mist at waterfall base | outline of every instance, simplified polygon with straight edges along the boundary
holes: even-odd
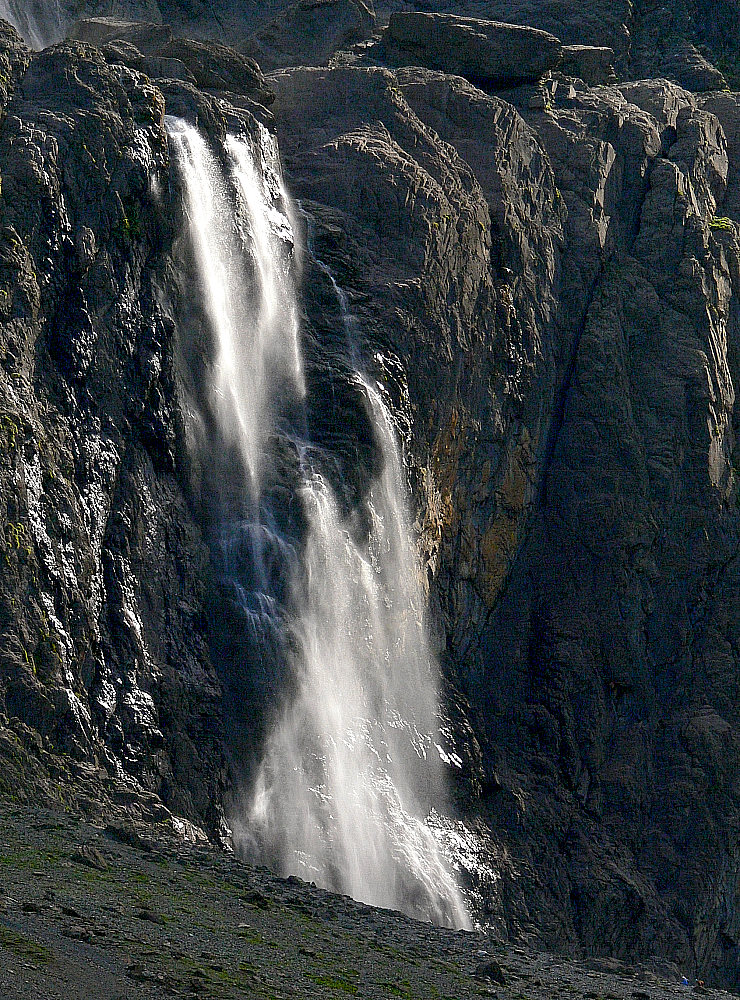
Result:
[[[206,367],[207,392],[191,395],[188,421],[192,450],[210,470],[202,485],[208,493],[209,534],[229,624],[221,651],[232,664],[231,698],[259,696],[269,706],[246,793],[230,818],[236,848],[247,857],[374,905],[400,909],[412,915],[457,928],[471,924],[433,819],[445,804],[444,753],[439,735],[437,677],[424,626],[424,600],[409,523],[404,471],[393,425],[380,388],[346,361],[345,389],[358,405],[358,425],[368,428],[374,459],[366,488],[348,503],[336,457],[310,434],[313,400],[300,353],[295,251],[290,204],[283,188],[274,140],[263,128],[251,138],[228,137],[223,151],[211,151],[198,131],[181,120],[168,119],[168,130],[184,191],[189,245],[206,323],[212,337],[212,364]],[[344,297],[341,302],[345,338],[352,333]]]
[[[63,36],[63,16],[57,0],[0,0],[0,18],[7,21],[15,27],[27,43],[34,49],[40,49]]]

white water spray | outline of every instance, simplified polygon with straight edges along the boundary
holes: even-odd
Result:
[[[279,611],[265,574],[260,573],[260,612],[290,631],[290,665],[294,678],[293,696],[272,727],[256,781],[240,816],[232,819],[237,847],[288,874],[293,873],[377,906],[393,907],[448,926],[469,926],[469,918],[427,816],[444,802],[444,784],[438,744],[436,672],[424,627],[424,596],[410,532],[403,468],[392,424],[378,388],[357,374],[357,389],[365,395],[383,466],[366,499],[365,530],[347,524],[322,469],[319,449],[293,431],[291,440],[299,455],[301,483],[297,486],[307,526],[301,565],[291,563],[293,549],[284,548],[293,578],[289,606]],[[226,146],[231,165],[229,180],[197,131],[181,122],[167,121],[184,183],[192,244],[216,346],[212,407],[225,440],[239,444],[256,501],[264,487],[262,454],[274,424],[275,398],[288,376],[298,397],[303,389],[299,351],[296,295],[285,266],[286,218],[272,207],[282,194],[276,163],[256,162],[248,144],[230,137]],[[250,240],[241,239],[238,215],[249,219]],[[352,319],[336,283],[347,334]],[[254,536],[265,530],[256,519],[249,529]]]
[[[32,48],[39,50],[62,37],[63,33],[63,18],[58,0],[0,0],[0,17],[13,25]]]
[[[261,458],[265,438],[271,428],[276,385],[290,383],[300,395],[304,388],[298,348],[298,318],[284,248],[293,242],[287,219],[273,207],[264,190],[262,178],[267,172],[262,157],[257,168],[247,143],[230,136],[226,144],[236,182],[235,195],[243,204],[237,207],[224,180],[223,170],[197,130],[178,119],[168,119],[168,129],[184,179],[190,230],[208,314],[216,342],[216,360],[213,382],[213,407],[226,440],[240,447],[249,476],[254,500],[258,499]],[[265,132],[263,154],[274,156],[274,140]],[[240,206],[252,230],[245,235],[238,224]]]
[[[423,595],[408,527],[402,467],[391,422],[377,389],[363,379],[384,463],[383,474],[374,484],[367,504],[372,524],[366,546],[353,540],[326,482],[311,468],[310,453],[306,456],[304,496],[310,527],[305,557],[306,582],[303,615],[297,627],[302,654],[298,694],[272,733],[244,827],[238,831],[247,843],[255,841],[264,854],[278,858],[285,870],[341,891],[370,904],[399,909],[450,927],[470,926],[458,888],[445,863],[433,830],[425,821],[430,809],[444,801],[444,783],[438,748],[436,678],[424,627]]]

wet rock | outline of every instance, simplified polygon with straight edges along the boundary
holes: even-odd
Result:
[[[459,75],[486,85],[502,87],[539,79],[559,64],[563,49],[559,40],[546,32],[526,27],[451,15],[419,12],[393,13],[383,39],[386,55],[396,63],[416,65]]]

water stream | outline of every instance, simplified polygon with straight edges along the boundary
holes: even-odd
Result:
[[[217,158],[194,127],[169,119],[167,128],[184,187],[190,239],[215,349],[208,405],[227,448],[237,448],[243,464],[242,501],[235,500],[233,483],[222,492],[216,560],[247,620],[255,622],[249,658],[277,682],[289,673],[289,696],[278,700],[247,794],[231,819],[236,847],[247,856],[375,905],[395,908],[456,928],[470,925],[465,906],[429,816],[446,803],[438,724],[437,672],[425,630],[425,603],[410,526],[404,470],[394,428],[380,388],[358,370],[349,376],[359,398],[364,400],[381,462],[360,510],[348,516],[325,473],[330,457],[312,440],[300,348],[291,215],[272,138],[265,132],[258,142],[229,136],[222,159]],[[289,466],[293,479],[291,493],[300,505],[301,538],[284,529],[274,498],[276,477],[283,483]],[[348,365],[357,367],[356,326],[344,294],[321,263],[337,294],[348,344]],[[276,453],[292,455],[276,473]],[[214,463],[216,480],[227,467]]]

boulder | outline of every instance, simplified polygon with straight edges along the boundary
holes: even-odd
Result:
[[[166,79],[179,80],[194,84],[195,78],[182,61],[177,59],[157,56],[144,56],[134,45],[126,41],[113,41],[103,46],[102,51],[107,63],[114,64],[121,64],[145,74],[155,79]]]
[[[69,32],[69,37],[101,47],[107,43],[114,41],[127,42],[134,46],[144,55],[156,55],[174,37],[171,26],[156,23],[127,21],[112,17],[82,18],[75,22]]]
[[[254,34],[240,50],[256,59],[264,71],[292,65],[325,65],[336,51],[371,37],[375,23],[374,9],[362,0],[299,0]]]
[[[157,55],[165,58],[180,60],[194,76],[197,86],[205,89],[246,93],[256,97],[263,104],[270,104],[274,96],[266,85],[262,72],[254,60],[226,46],[213,42],[198,41],[191,39],[176,38],[171,40]]]
[[[615,53],[612,48],[604,46],[572,45],[565,45],[563,49],[563,58],[559,69],[566,75],[580,78],[590,86],[594,86],[611,83],[616,81],[614,66]]]
[[[415,12],[392,13],[384,38],[384,47],[390,60],[400,64],[418,65],[465,77],[473,82],[502,87],[538,80],[559,64],[562,56],[562,44],[555,36],[540,30],[523,26],[442,14]]]

